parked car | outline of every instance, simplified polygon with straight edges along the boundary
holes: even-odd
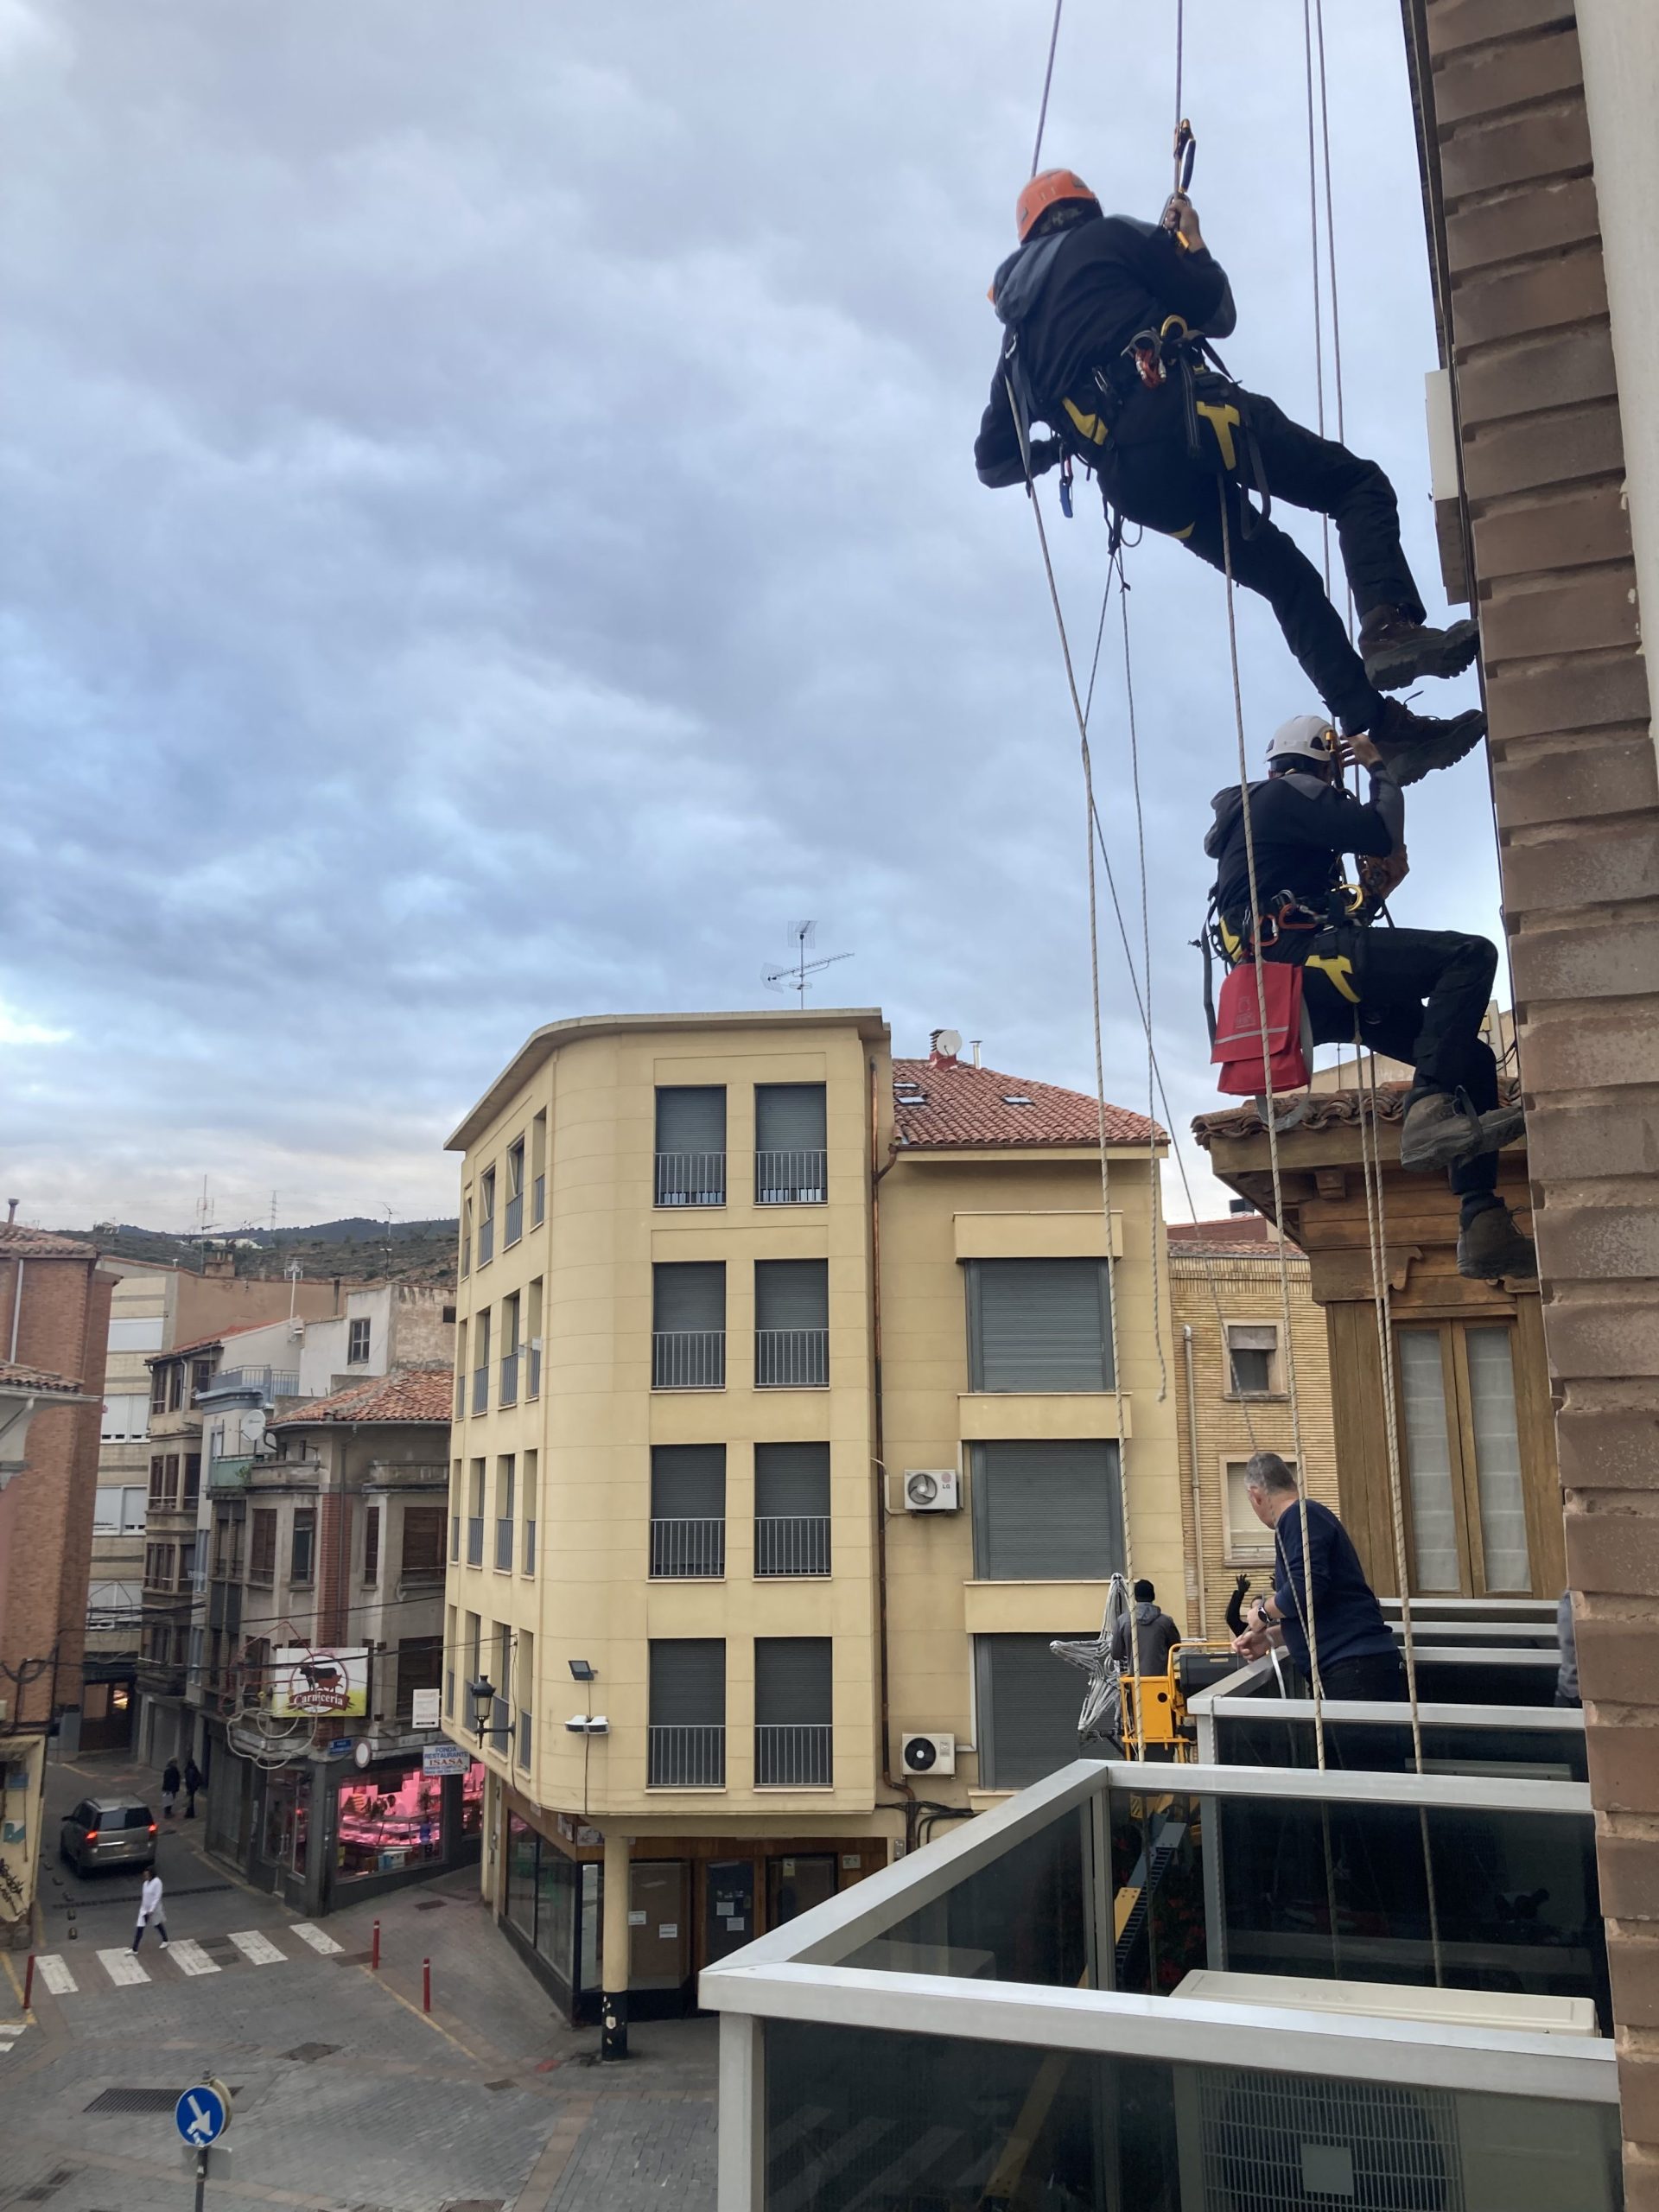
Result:
[[[83,1799],[61,1821],[60,1856],[83,1875],[105,1866],[155,1866],[156,1853],[157,1825],[150,1808],[135,1796]]]

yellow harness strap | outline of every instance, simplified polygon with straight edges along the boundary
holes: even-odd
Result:
[[[1061,402],[1068,416],[1080,435],[1098,445],[1105,442],[1109,435],[1109,428],[1096,414],[1084,415],[1068,397]]]
[[[1341,996],[1355,1006],[1360,1005],[1360,995],[1352,983],[1352,965],[1349,957],[1310,955],[1303,963],[1306,968],[1320,969]]]
[[[1240,411],[1232,405],[1195,402],[1196,411],[1209,421],[1217,440],[1224,466],[1230,472],[1236,466],[1236,452],[1231,430],[1241,423]]]

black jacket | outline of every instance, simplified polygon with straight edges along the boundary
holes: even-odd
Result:
[[[1017,346],[1034,419],[1046,422],[1065,436],[1071,429],[1061,403],[1069,395],[1084,415],[1094,411],[1098,398],[1092,372],[1115,367],[1132,338],[1175,313],[1213,337],[1227,337],[1236,327],[1236,310],[1225,271],[1207,251],[1185,251],[1167,230],[1126,216],[1102,214],[1022,245],[999,268],[992,288],[994,305]],[[1023,471],[1001,354],[976,446],[976,466],[982,482],[995,488],[1023,481]]]
[[[1372,774],[1370,803],[1363,803],[1337,784],[1325,785],[1312,775],[1291,773],[1250,785],[1250,810],[1258,891],[1263,902],[1286,890],[1315,908],[1322,908],[1328,892],[1341,880],[1340,858],[1345,854],[1386,858],[1403,843],[1403,800],[1398,786],[1385,776]],[[1249,912],[1249,884],[1242,798],[1237,786],[1230,786],[1213,798],[1215,820],[1205,841],[1205,851],[1218,863],[1215,890],[1217,912],[1235,921]]]
[[[1141,1675],[1160,1675],[1167,1673],[1171,1651],[1182,1642],[1180,1631],[1172,1618],[1154,1602],[1141,1601],[1134,1605],[1134,1630],[1127,1619],[1115,1626],[1110,1646],[1112,1658],[1125,1670],[1134,1669],[1138,1656]]]

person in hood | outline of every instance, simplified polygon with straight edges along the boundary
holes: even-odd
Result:
[[[1189,453],[1185,390],[1176,374],[1148,388],[1136,367],[1132,341],[1178,315],[1192,330],[1224,339],[1237,320],[1227,273],[1206,247],[1192,201],[1177,194],[1159,226],[1104,212],[1092,192],[1072,171],[1053,168],[1032,178],[1017,200],[1018,248],[998,269],[990,296],[1006,333],[975,449],[979,480],[993,489],[1025,482],[1024,429],[1033,475],[1070,456],[1096,470],[1108,500],[1128,519],[1180,539],[1191,551],[1269,600],[1290,649],[1344,733],[1368,735],[1405,784],[1463,757],[1484,734],[1484,715],[1472,711],[1446,721],[1419,716],[1385,696],[1428,676],[1452,676],[1471,664],[1479,643],[1473,620],[1432,629],[1401,544],[1396,495],[1381,468],[1294,423],[1268,397],[1220,385],[1230,403],[1203,418],[1217,445],[1213,467]],[[1240,479],[1247,461],[1246,423],[1270,495],[1332,518],[1363,627],[1357,652],[1314,568],[1288,536],[1247,507]],[[1036,420],[1055,435],[1032,438]]]
[[[1154,1582],[1142,1579],[1134,1584],[1133,1625],[1128,1618],[1120,1620],[1112,1630],[1111,1657],[1124,1669],[1143,1675],[1160,1675],[1167,1674],[1171,1654],[1182,1640],[1181,1632],[1171,1616],[1158,1605]]]
[[[1489,939],[1458,932],[1331,924],[1320,926],[1342,885],[1344,855],[1382,866],[1396,882],[1405,871],[1404,798],[1389,764],[1363,736],[1341,741],[1319,716],[1299,715],[1280,727],[1268,747],[1267,779],[1249,785],[1249,825],[1262,920],[1252,913],[1243,798],[1236,785],[1217,793],[1205,850],[1217,863],[1213,899],[1226,944],[1261,943],[1263,959],[1304,963],[1304,1005],[1315,1043],[1356,1043],[1414,1070],[1401,1134],[1401,1166],[1416,1171],[1445,1168],[1459,1202],[1459,1273],[1478,1279],[1535,1277],[1536,1250],[1496,1192],[1498,1148],[1522,1132],[1521,1108],[1499,1108],[1497,1060],[1480,1033],[1496,972],[1497,950]],[[1344,750],[1370,770],[1370,798],[1363,802],[1343,788],[1338,773]],[[1279,912],[1313,926],[1274,928]]]

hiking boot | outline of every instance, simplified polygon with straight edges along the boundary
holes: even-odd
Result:
[[[1426,1090],[1409,1099],[1402,1130],[1400,1154],[1402,1168],[1415,1173],[1448,1168],[1461,1160],[1497,1150],[1522,1134],[1525,1120],[1519,1104],[1477,1114],[1464,1095]]]
[[[1387,700],[1367,734],[1378,749],[1393,780],[1402,787],[1418,781],[1433,771],[1452,766],[1465,756],[1486,733],[1484,713],[1474,709],[1449,720],[1419,716],[1395,700]]]
[[[1465,618],[1442,630],[1411,620],[1396,608],[1386,607],[1372,610],[1360,630],[1359,648],[1369,680],[1381,690],[1402,690],[1425,677],[1451,677],[1467,669],[1478,650],[1478,624],[1473,618]]]
[[[1537,1276],[1537,1255],[1533,1239],[1520,1230],[1509,1206],[1500,1204],[1478,1212],[1460,1231],[1457,1245],[1458,1270],[1460,1276],[1487,1281],[1531,1281]]]

